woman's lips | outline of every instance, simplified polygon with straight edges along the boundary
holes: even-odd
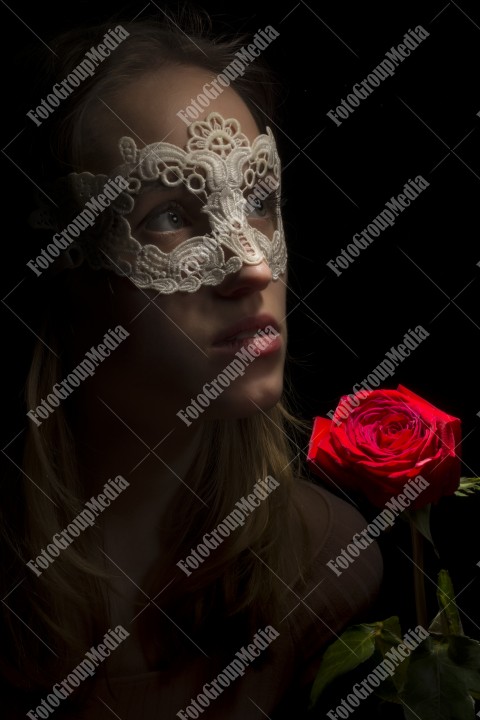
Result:
[[[233,355],[244,348],[248,350],[249,346],[254,346],[254,356],[258,358],[268,356],[279,351],[282,346],[282,338],[280,333],[258,332],[262,329],[257,328],[256,330],[246,330],[236,334],[236,335],[215,343],[213,347],[215,352],[220,354]]]
[[[247,338],[252,338],[262,330],[264,335],[268,335],[270,330],[271,336],[279,332],[279,326],[275,319],[270,315],[264,313],[256,316],[252,316],[246,317],[229,326],[223,331],[217,335],[213,342],[214,347],[222,345],[226,342],[230,342],[235,340]]]

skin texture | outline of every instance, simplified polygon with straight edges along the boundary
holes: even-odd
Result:
[[[120,594],[112,600],[113,622],[129,621],[139,610],[133,606],[139,587],[153,564],[161,562],[162,550],[157,536],[163,510],[182,480],[188,483],[188,469],[198,445],[200,424],[214,418],[239,418],[271,407],[281,398],[286,342],[286,276],[274,282],[268,265],[264,262],[228,275],[220,285],[201,288],[194,293],[159,295],[154,291],[137,289],[129,280],[105,271],[92,271],[85,266],[63,273],[68,312],[74,338],[70,359],[72,369],[90,347],[101,342],[106,331],[120,323],[131,335],[98,367],[96,373],[75,392],[74,405],[75,431],[82,477],[89,493],[98,492],[108,478],[121,473],[131,484],[104,515],[105,551],[115,564],[106,567],[118,575],[114,585]],[[162,140],[184,147],[188,139],[187,126],[177,115],[213,76],[208,71],[197,68],[175,67],[140,77],[113,97],[109,97],[90,118],[83,137],[85,152],[81,170],[107,174],[120,163],[117,141],[126,134],[134,138],[139,147]],[[217,376],[234,356],[219,355],[212,346],[214,339],[234,322],[259,313],[270,313],[281,328],[282,348],[268,357],[256,359],[189,428],[175,415],[199,394],[204,384]],[[244,101],[229,87],[197,118],[202,121],[212,110],[237,119],[251,143],[260,132]],[[112,659],[119,674],[146,670],[140,649],[133,635],[123,654],[117,651]],[[155,190],[136,207],[129,222],[149,242],[155,241],[154,231],[141,226],[143,219],[164,201]],[[191,207],[188,222],[194,224],[195,235],[208,231],[208,221]],[[271,218],[251,218],[266,235],[273,230]],[[164,215],[153,223],[153,228],[166,228]]]
[[[280,325],[285,340],[285,278],[273,282],[267,263],[243,267],[238,272],[228,275],[219,286],[203,287],[194,293],[175,293],[167,296],[140,290],[127,280],[110,273],[108,277],[113,293],[109,299],[114,321],[122,323],[133,335],[108,361],[108,377],[101,380],[102,397],[113,396],[121,418],[137,414],[145,441],[157,442],[160,436],[159,425],[164,425],[167,432],[179,424],[175,413],[200,392],[204,383],[216,377],[230,360],[218,357],[212,349],[213,340],[221,331],[242,318],[264,312],[271,314]],[[87,159],[85,168],[93,172],[108,172],[119,163],[118,140],[122,135],[131,134],[138,144],[148,144],[168,137],[168,141],[183,147],[188,140],[187,125],[176,116],[211,76],[204,70],[180,67],[143,77],[131,85],[119,96],[107,101],[110,111],[104,105],[100,121],[94,120],[98,149],[95,153],[95,163]],[[216,400],[202,417],[241,417],[257,411],[255,404],[264,409],[276,403],[282,391],[285,342],[281,353],[254,362],[244,377],[236,381]],[[202,120],[211,111],[218,111],[225,117],[235,117],[251,142],[260,132],[245,104],[230,87],[205,110]],[[92,290],[92,281],[105,285],[105,276],[89,272],[89,286],[80,299],[78,322],[87,317],[83,330],[94,340],[105,326],[105,318]],[[138,229],[144,217],[163,201],[164,191],[153,191],[140,201],[129,219],[136,237],[155,242],[155,232]],[[161,404],[163,418],[155,417],[155,432],[151,436],[147,427],[153,419],[152,398]],[[208,220],[191,210],[200,229],[208,231]],[[118,395],[118,387],[125,384],[127,377],[134,386],[134,391]],[[253,220],[264,225],[263,231],[271,229],[271,221]],[[97,336],[92,331],[92,316],[98,319]],[[148,400],[143,408],[142,399]]]

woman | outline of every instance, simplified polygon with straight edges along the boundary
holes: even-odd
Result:
[[[272,112],[268,78],[257,60],[236,76],[234,61],[242,44],[204,38],[205,32],[147,21],[70,32],[54,41],[53,67],[45,69],[50,95],[29,117],[48,129],[51,177],[61,178],[45,190],[52,202],[34,215],[33,223],[45,229],[27,266],[43,295],[39,336],[26,383],[26,427],[19,492],[6,498],[3,547],[6,595],[2,673],[10,715],[73,717],[170,718],[180,717],[257,718],[299,711],[326,644],[370,604],[378,589],[382,564],[377,547],[371,544],[340,577],[327,566],[365,525],[363,518],[346,502],[302,479],[303,448],[295,438],[299,423],[287,412],[282,398],[286,340],[286,249],[279,207],[280,165],[269,121]],[[90,76],[84,60],[93,47],[105,55]]]

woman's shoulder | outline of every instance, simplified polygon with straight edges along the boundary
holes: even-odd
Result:
[[[297,584],[299,606],[292,613],[292,632],[301,649],[304,662],[303,671],[306,682],[318,666],[318,653],[324,651],[326,644],[332,642],[346,626],[357,620],[368,620],[364,616],[377,596],[382,578],[383,564],[378,546],[366,532],[367,522],[350,501],[341,499],[325,488],[306,480],[298,480],[295,485],[294,496],[309,539],[308,561],[303,580]]]
[[[314,546],[316,559],[328,562],[330,553],[340,551],[347,545],[351,544],[354,536],[361,535],[355,541],[361,545],[367,544],[365,551],[359,551],[357,557],[363,556],[369,560],[369,564],[373,563],[373,558],[375,554],[381,565],[381,557],[372,538],[365,532],[368,524],[364,517],[357,509],[353,500],[347,494],[343,499],[324,487],[311,481],[300,479],[295,482],[293,491],[295,500]],[[341,571],[343,568],[337,567],[336,572]],[[361,538],[368,539],[363,544]],[[370,552],[365,552],[371,546]]]

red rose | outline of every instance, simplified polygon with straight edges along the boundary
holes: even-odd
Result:
[[[431,502],[437,502],[442,496],[453,494],[458,487],[460,479],[460,458],[456,451],[461,439],[461,420],[443,412],[400,384],[396,390],[389,389],[359,392],[352,396],[343,396],[331,420],[317,417],[314,421],[307,461],[313,471],[332,481],[342,487],[363,493],[374,506],[383,507],[390,498],[401,494],[404,486],[409,480],[421,475],[429,484],[411,504],[411,508],[420,508]]]

